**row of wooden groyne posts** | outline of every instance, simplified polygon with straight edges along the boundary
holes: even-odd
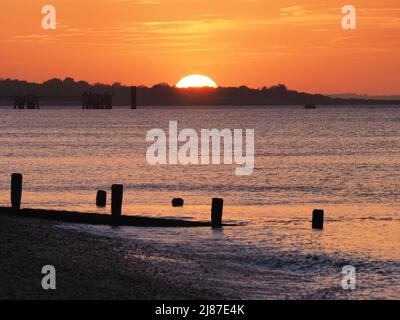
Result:
[[[45,210],[37,209],[21,209],[23,182],[23,175],[19,173],[13,173],[11,176],[11,208],[0,208],[0,212],[47,219],[54,220],[77,223],[101,224],[118,226],[120,225],[150,227],[205,227],[220,228],[224,226],[238,226],[235,224],[223,224],[222,220],[224,199],[220,198],[213,198],[211,208],[211,222],[191,221],[170,219],[141,217],[135,216],[122,216],[123,195],[124,187],[120,184],[115,184],[111,186],[111,215],[91,213],[84,213],[68,211]],[[322,230],[324,223],[324,211],[319,209],[315,209],[312,214],[312,228]],[[98,190],[96,197],[96,205],[99,207],[106,207],[107,201],[107,192],[103,190]],[[184,200],[180,198],[174,198],[172,201],[172,207],[182,207],[184,204]]]
[[[111,214],[86,213],[67,211],[32,209],[21,209],[23,182],[23,175],[19,173],[13,173],[11,176],[11,207],[7,208],[0,208],[0,213],[19,214],[17,215],[34,217],[67,222],[111,225],[120,226],[118,225],[152,227],[207,227],[220,228],[223,226],[234,226],[234,224],[222,224],[223,203],[223,199],[217,198],[212,199],[211,222],[194,221],[190,221],[174,219],[153,218],[133,216],[126,216],[122,215],[122,208],[124,187],[120,184],[114,184],[111,188]],[[107,201],[107,192],[103,190],[98,190],[96,198],[96,205],[99,207],[106,207]],[[183,206],[183,199],[175,197],[172,201],[172,207],[179,207]]]
[[[79,99],[82,105],[82,109],[113,109],[113,98],[114,94],[106,93],[100,94],[87,91],[77,97],[43,97],[33,94],[21,95],[5,98],[13,100],[13,109],[40,109],[40,101],[44,99],[55,99],[74,100]],[[130,100],[131,109],[137,109],[137,89],[135,85],[130,88],[131,102]]]

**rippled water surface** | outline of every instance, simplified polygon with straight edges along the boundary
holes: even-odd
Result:
[[[97,209],[94,204],[96,189],[109,189],[112,183],[123,183],[125,188],[124,213],[131,214],[209,220],[211,197],[223,197],[225,201],[224,220],[238,222],[243,226],[217,232],[207,229],[157,229],[85,227],[86,231],[97,232],[151,243],[163,251],[214,263],[216,257],[227,265],[245,267],[249,270],[278,271],[300,280],[297,290],[305,296],[323,297],[322,292],[328,292],[328,297],[340,297],[345,294],[340,288],[341,270],[344,265],[354,265],[359,273],[358,289],[350,294],[355,298],[400,298],[400,108],[374,108],[327,107],[313,110],[292,107],[251,110],[112,110],[102,111],[56,110],[52,109],[35,111],[0,110],[0,205],[9,205],[9,179],[12,172],[24,173],[23,207],[76,209],[93,212],[108,212],[109,208]],[[235,166],[149,166],[146,161],[146,132],[154,128],[167,129],[170,120],[178,121],[178,128],[209,129],[255,129],[255,170],[252,176],[235,176]],[[310,229],[311,211],[316,208],[325,209],[326,218],[325,230],[317,232]],[[268,297],[262,280],[258,279],[252,290],[247,287],[243,296],[257,298]],[[185,208],[171,209],[170,200],[178,196],[185,199]]]

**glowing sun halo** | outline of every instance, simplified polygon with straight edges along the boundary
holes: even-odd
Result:
[[[218,87],[216,83],[210,78],[206,76],[200,75],[190,75],[181,79],[176,85],[177,88],[196,88],[207,87],[216,88]]]

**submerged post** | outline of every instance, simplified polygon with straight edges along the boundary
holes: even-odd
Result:
[[[97,193],[96,200],[96,206],[99,207],[105,207],[107,202],[107,192],[103,190],[99,190]]]
[[[213,198],[212,200],[211,219],[211,223],[213,228],[218,228],[222,227],[222,223],[223,203],[223,199],[219,198]]]
[[[184,200],[181,198],[174,198],[172,201],[172,206],[175,207],[183,207],[184,203]]]
[[[313,211],[312,224],[312,228],[315,229],[323,229],[324,219],[324,210],[316,209]]]
[[[111,204],[112,217],[114,222],[117,222],[121,215],[122,210],[123,192],[123,185],[115,184],[116,185],[112,185]]]
[[[16,210],[20,210],[21,204],[22,193],[22,189],[23,175],[18,173],[13,173],[11,176],[11,204],[13,209]]]
[[[137,87],[135,86],[131,86],[131,109],[137,109]]]

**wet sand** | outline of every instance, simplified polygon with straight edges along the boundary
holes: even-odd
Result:
[[[211,299],[230,298],[211,289],[206,283],[200,287],[196,285],[196,279],[174,275],[170,268],[164,267],[160,261],[153,261],[157,253],[131,242],[86,234],[71,230],[66,230],[58,227],[56,222],[32,218],[9,215],[0,212],[0,299],[138,299]],[[57,276],[57,290],[42,290],[41,284],[42,278],[41,270],[44,265],[52,265],[56,268]]]

